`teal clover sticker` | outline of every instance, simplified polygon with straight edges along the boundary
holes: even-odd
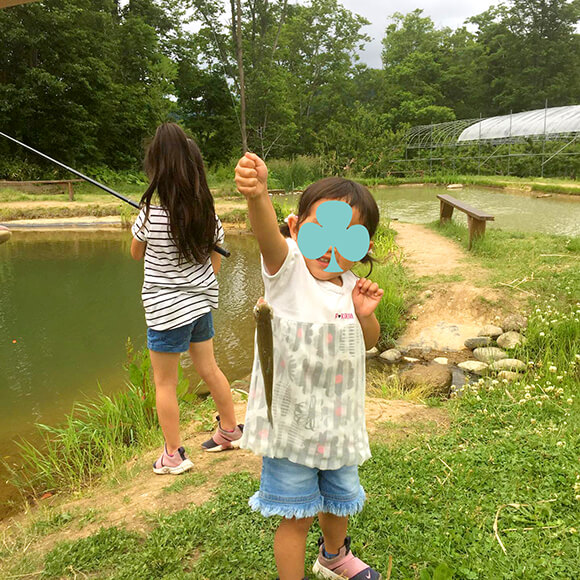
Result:
[[[330,246],[333,250],[329,264],[325,269],[328,272],[342,272],[335,257],[335,249],[346,259],[354,262],[359,260],[365,256],[369,248],[370,238],[367,228],[359,224],[349,226],[352,218],[352,208],[348,203],[337,200],[330,200],[323,203],[317,208],[316,217],[320,225],[309,222],[300,227],[297,238],[297,243],[302,254],[309,259],[317,259],[324,255]]]

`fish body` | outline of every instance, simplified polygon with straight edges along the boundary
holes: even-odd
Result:
[[[271,306],[262,298],[260,298],[254,308],[254,316],[256,320],[257,332],[257,345],[260,364],[262,371],[267,407],[268,420],[273,426],[272,409],[273,381],[274,356],[273,347],[273,336],[272,327],[273,311]]]

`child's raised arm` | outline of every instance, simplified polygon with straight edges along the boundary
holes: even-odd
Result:
[[[269,197],[267,187],[267,168],[263,160],[253,153],[247,153],[238,162],[235,172],[235,181],[238,189],[246,198],[248,205],[248,213],[251,226],[257,239],[267,272],[272,275],[278,271],[284,262],[288,251],[288,247],[284,238],[280,232],[277,221],[276,214]]]

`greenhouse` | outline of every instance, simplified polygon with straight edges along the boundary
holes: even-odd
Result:
[[[522,175],[554,175],[576,177],[578,165],[580,126],[580,105],[540,109],[487,118],[469,119],[413,127],[407,132],[405,146],[405,158],[396,162],[402,171],[433,171],[440,168],[481,173],[496,173]]]

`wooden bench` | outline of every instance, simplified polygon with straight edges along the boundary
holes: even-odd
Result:
[[[59,185],[63,187],[63,192],[68,194],[69,200],[74,201],[74,193],[73,184],[76,183],[83,182],[83,179],[72,179],[70,180],[52,180],[30,181],[0,181],[0,187],[18,187],[22,188],[31,187],[44,187],[54,185]]]
[[[469,240],[469,248],[471,250],[473,239],[484,235],[487,221],[494,220],[494,216],[479,210],[447,194],[438,194],[437,197],[440,201],[440,223],[444,223],[451,220],[452,215],[455,208],[467,214],[468,218]]]

